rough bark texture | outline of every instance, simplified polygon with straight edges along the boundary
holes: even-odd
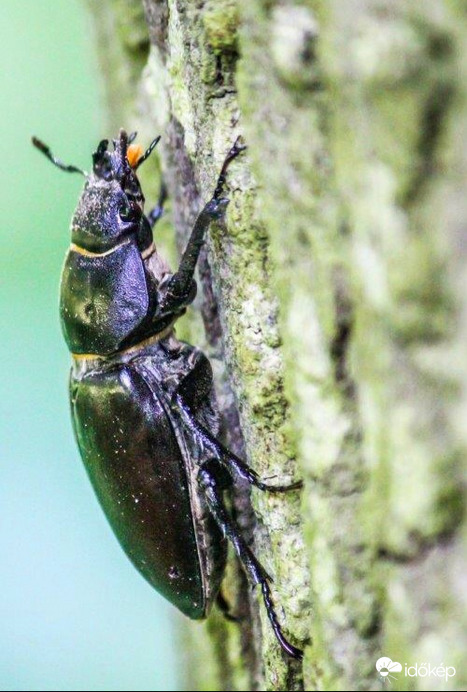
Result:
[[[458,673],[447,683],[443,678],[395,676],[393,689],[462,689],[466,684],[464,502],[462,479],[467,439],[467,370],[465,348],[467,333],[467,11],[462,0],[416,3],[409,0],[312,0],[297,3],[273,0],[87,0],[94,13],[112,127],[138,128],[143,142],[161,132],[161,166],[169,188],[178,252],[183,246],[200,205],[209,198],[225,153],[240,132],[249,150],[230,167],[227,224],[212,229],[200,267],[201,296],[178,335],[205,348],[213,361],[226,438],[264,478],[305,478],[304,492],[272,497],[252,491],[256,524],[243,487],[234,495],[233,509],[274,581],[273,589],[282,623],[295,643],[307,646],[303,670],[280,653],[256,593],[251,593],[234,559],[229,566],[224,591],[243,618],[240,626],[227,623],[215,612],[206,625],[185,624],[187,689],[381,689],[374,662],[384,655],[408,665],[427,663],[455,666]],[[156,240],[177,263],[167,216],[157,229]],[[157,193],[157,165],[148,166],[145,189]]]

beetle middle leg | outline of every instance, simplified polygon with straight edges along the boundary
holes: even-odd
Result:
[[[303,484],[301,480],[285,485],[271,485],[262,481],[258,475],[250,466],[222,444],[207,428],[198,421],[194,412],[183,395],[183,387],[187,383],[183,382],[178,392],[175,396],[175,400],[177,407],[184,415],[184,419],[189,427],[214,453],[219,462],[231,472],[240,477],[246,480],[252,485],[263,491],[274,492],[285,492],[301,488]]]
[[[198,473],[198,482],[202,490],[208,506],[214,518],[226,537],[231,541],[236,553],[248,575],[255,585],[260,583],[266,611],[276,637],[282,648],[291,656],[299,660],[304,656],[302,651],[287,641],[283,633],[273,604],[269,585],[270,577],[259,561],[246,543],[226,509],[222,496],[222,490],[225,489],[225,484],[219,476],[217,458],[203,463]]]
[[[152,229],[163,214],[164,208],[164,204],[168,196],[166,184],[162,178],[161,180],[159,195],[157,204],[151,209],[147,215],[147,218]]]

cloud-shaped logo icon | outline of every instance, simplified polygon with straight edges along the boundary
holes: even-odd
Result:
[[[376,668],[380,676],[384,678],[388,677],[393,677],[391,673],[397,673],[402,671],[402,667],[401,663],[397,662],[393,662],[389,657],[380,657],[376,662]]]

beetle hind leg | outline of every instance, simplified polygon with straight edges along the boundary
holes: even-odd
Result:
[[[202,490],[208,506],[215,520],[224,534],[231,542],[245,570],[253,583],[261,585],[262,594],[267,614],[278,642],[286,653],[296,659],[301,660],[303,656],[303,652],[288,641],[283,634],[274,606],[269,585],[270,577],[254,554],[246,543],[226,509],[222,496],[224,485],[217,477],[218,460],[214,459],[203,464],[198,472],[198,482]]]

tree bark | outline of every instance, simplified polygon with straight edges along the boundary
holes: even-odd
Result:
[[[463,477],[466,447],[467,225],[467,16],[461,0],[414,3],[407,0],[309,1],[249,0],[87,0],[94,16],[111,127],[138,128],[142,142],[161,132],[161,168],[170,193],[175,249],[167,219],[157,227],[156,241],[175,265],[198,210],[212,193],[223,158],[239,133],[249,148],[230,168],[226,225],[212,228],[200,264],[201,291],[194,308],[178,329],[179,336],[204,348],[213,363],[226,440],[265,478],[305,480],[304,492],[275,496],[252,491],[253,515],[245,487],[236,489],[231,508],[268,572],[274,577],[273,593],[284,628],[294,642],[307,647],[303,668],[281,654],[256,592],[252,593],[234,558],[230,560],[223,592],[242,619],[238,626],[213,613],[206,626],[185,623],[186,689],[351,690],[381,689],[382,681],[374,665],[384,655],[403,664],[391,686],[395,689],[461,689],[467,685],[465,659],[465,535]],[[404,664],[454,665],[455,677],[406,677]],[[148,164],[143,187],[157,197],[158,166]]]

